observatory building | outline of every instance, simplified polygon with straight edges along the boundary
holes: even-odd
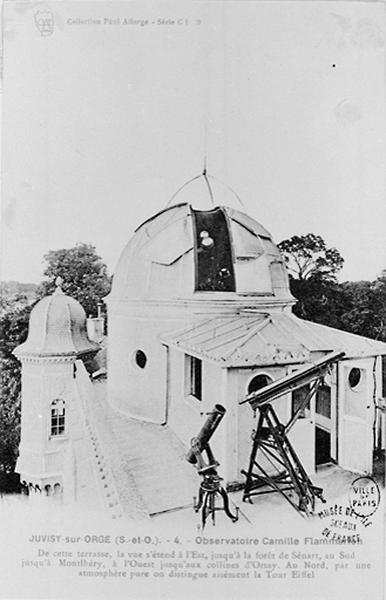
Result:
[[[333,460],[345,468],[363,473],[371,473],[374,435],[383,446],[382,416],[376,409],[377,398],[382,397],[381,355],[386,353],[385,344],[299,319],[292,314],[291,308],[295,301],[291,294],[284,261],[269,232],[260,224],[244,212],[223,205],[223,197],[230,191],[205,174],[186,186],[174,199],[179,202],[148,219],[138,227],[122,253],[115,272],[112,291],[107,299],[109,326],[108,398],[113,407],[132,418],[169,426],[186,446],[216,402],[227,409],[226,422],[216,437],[218,455],[227,483],[241,482],[240,470],[246,468],[250,451],[250,436],[255,424],[250,406],[239,404],[247,394],[288,375],[333,352],[344,352],[346,358],[331,368],[316,396],[305,410],[291,432],[292,441],[308,470],[312,473],[317,465]],[[276,407],[283,421],[290,419],[307,391],[307,387],[280,397]],[[206,194],[207,205],[212,204],[207,210],[196,210],[191,202],[182,202],[187,191],[195,200]]]
[[[22,363],[22,434],[17,470],[25,483],[40,490],[63,489],[71,499],[99,499],[117,516],[124,514],[129,489],[140,489],[147,515],[190,504],[195,479],[183,456],[216,403],[227,409],[224,420],[213,441],[214,454],[221,465],[221,475],[229,489],[243,484],[251,450],[251,435],[257,424],[251,406],[243,401],[246,396],[340,352],[340,359],[330,364],[315,394],[304,404],[311,384],[293,389],[289,384],[275,401],[275,411],[284,424],[297,414],[298,418],[288,435],[307,472],[312,474],[319,465],[333,462],[355,473],[372,473],[374,448],[385,449],[384,413],[379,409],[380,399],[386,395],[382,387],[382,355],[386,355],[386,344],[296,318],[292,313],[293,303],[285,263],[269,232],[243,210],[229,207],[239,200],[235,193],[204,173],[184,186],[173,199],[174,204],[139,225],[123,250],[114,274],[112,291],[105,300],[108,308],[108,362],[107,397],[100,398],[101,385],[91,383],[81,359],[97,352],[99,345],[87,338],[85,313],[78,303],[61,292],[60,285],[55,293],[39,302],[32,311],[28,340],[14,351]],[[167,484],[173,464],[174,490]],[[204,208],[196,208],[204,196]]]

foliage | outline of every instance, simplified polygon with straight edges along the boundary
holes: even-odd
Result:
[[[289,239],[282,241],[279,246],[285,260],[289,274],[291,292],[297,300],[293,310],[295,314],[301,318],[334,327],[340,327],[340,316],[343,305],[343,297],[342,290],[336,279],[337,272],[342,268],[344,260],[336,248],[328,248],[325,242],[321,236],[310,233],[302,236],[295,235]]]
[[[21,300],[25,300],[27,302],[32,302],[36,300],[36,294],[37,284],[31,283],[22,283],[15,281],[0,281],[0,305],[6,304],[8,302],[17,302]]]
[[[337,282],[321,277],[314,276],[307,279],[300,279],[290,278],[290,288],[291,292],[297,301],[293,309],[294,314],[303,319],[326,325],[331,327],[340,328],[341,324],[341,315],[344,305],[344,296],[341,286]]]
[[[38,292],[39,298],[53,293],[55,289],[55,281],[58,276],[63,279],[62,288],[64,292],[79,301],[85,310],[87,315],[97,315],[97,305],[110,291],[111,283],[107,273],[107,268],[93,245],[78,242],[74,247],[67,249],[51,250],[44,257],[47,264],[44,274],[46,278],[39,287]]]
[[[386,281],[379,279],[375,282],[362,281],[356,282],[345,282],[342,286],[344,305],[340,319],[340,327],[347,331],[382,341],[386,341]]]
[[[0,367],[1,371],[0,376],[0,493],[14,491],[18,491],[18,480],[14,477],[14,472],[18,451],[17,451],[20,439],[20,414],[21,384],[20,369],[16,362],[9,359],[0,359]]]
[[[290,286],[291,292],[297,300],[293,310],[295,314],[301,318],[371,338],[386,341],[386,271],[375,282],[365,281],[338,283],[336,275],[342,267],[344,260],[336,248],[328,248],[321,237],[313,234],[308,234],[304,236],[295,236],[280,243],[279,247],[284,255],[290,275]]]
[[[302,236],[295,235],[289,239],[283,241],[278,245],[283,255],[290,275],[295,278],[302,281],[316,276],[335,281],[337,272],[343,267],[344,260],[336,248],[328,248],[325,242],[321,236],[310,233]]]
[[[21,369],[19,363],[12,353],[13,349],[27,338],[28,324],[31,308],[26,299],[19,298],[18,300],[3,306],[2,313],[0,317],[0,450],[0,493],[5,492],[18,491],[19,487],[18,479],[14,473],[20,436],[20,412],[21,390]]]
[[[359,335],[386,342],[386,281],[377,280],[376,282],[365,281],[338,283],[313,277],[304,281],[294,279],[290,280],[291,293],[298,299],[293,312],[301,318],[347,331]]]
[[[17,361],[12,352],[14,348],[27,338],[29,318],[32,306],[19,299],[18,301],[4,306],[0,318],[0,358],[10,360],[17,362]]]

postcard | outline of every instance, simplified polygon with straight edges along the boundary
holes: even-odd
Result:
[[[0,472],[0,598],[225,599],[383,599],[385,574],[384,501],[386,383],[385,112],[385,23],[383,2],[269,0],[265,1],[4,1],[2,7],[3,68],[2,87],[2,178]]]

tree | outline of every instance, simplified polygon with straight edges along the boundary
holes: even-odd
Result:
[[[20,438],[20,411],[21,389],[21,371],[19,362],[12,353],[15,347],[27,338],[29,317],[32,306],[25,300],[18,298],[18,300],[3,307],[0,319],[0,493],[19,491],[19,481],[14,472],[17,457]]]
[[[39,297],[43,297],[54,292],[56,279],[59,275],[63,280],[62,288],[64,292],[79,301],[85,310],[87,315],[97,315],[97,303],[110,292],[111,282],[108,276],[106,266],[96,252],[96,248],[89,244],[79,243],[68,249],[51,250],[44,257],[47,264],[44,274],[46,278],[39,287],[38,292]]]
[[[379,279],[374,282],[365,281],[351,282],[346,282],[341,285],[344,297],[343,308],[340,318],[340,327],[347,331],[382,341],[386,341],[386,280]]]
[[[310,233],[302,236],[296,235],[281,242],[278,246],[284,257],[290,276],[302,281],[315,277],[331,280],[336,280],[336,275],[343,266],[344,260],[336,248],[328,248],[325,242],[321,236]]]
[[[17,301],[8,303],[3,309],[0,318],[0,358],[17,362],[17,360],[12,353],[15,347],[27,339],[28,330],[29,316],[33,306],[18,297]]]
[[[0,376],[0,493],[5,492],[18,491],[18,479],[14,473],[15,466],[18,453],[18,447],[20,439],[20,393],[21,389],[20,370],[14,362],[0,359],[0,367],[1,371]]]
[[[293,310],[295,314],[301,318],[334,327],[340,327],[340,317],[343,307],[343,297],[342,290],[337,280],[336,275],[343,265],[344,260],[336,248],[328,248],[325,242],[321,236],[310,233],[303,236],[296,235],[280,243],[279,247],[285,260],[289,274],[291,292],[297,300]]]
[[[332,327],[341,328],[341,315],[345,305],[346,298],[343,292],[341,284],[318,277],[312,277],[305,280],[290,278],[290,288],[291,292],[297,301],[293,309],[294,314],[303,319],[311,321]]]

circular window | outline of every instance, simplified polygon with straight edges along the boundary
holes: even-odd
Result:
[[[350,370],[348,377],[348,381],[351,388],[352,389],[356,388],[359,384],[361,379],[361,370],[355,367]]]
[[[250,382],[248,386],[248,394],[250,394],[270,384],[273,380],[268,376],[264,374],[260,374],[256,376],[250,381]]]
[[[143,369],[145,368],[147,361],[147,357],[145,353],[141,350],[137,350],[134,355],[135,364],[140,368]]]

